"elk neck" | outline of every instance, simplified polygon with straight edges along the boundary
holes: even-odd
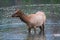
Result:
[[[21,20],[22,21],[26,23],[29,23],[29,17],[23,13],[18,14],[21,16],[19,16]]]

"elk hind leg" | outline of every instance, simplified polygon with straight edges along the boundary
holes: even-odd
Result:
[[[44,33],[44,24],[41,25],[43,26],[39,26],[39,27],[41,31],[39,31]]]

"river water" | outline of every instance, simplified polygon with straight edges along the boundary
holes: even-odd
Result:
[[[35,10],[35,8],[33,8],[33,10],[30,11],[30,10],[28,10],[29,7],[26,9],[26,7],[14,7],[13,5],[12,7],[0,8],[0,40],[60,40],[60,19],[55,18],[55,16],[54,17],[49,17],[47,16],[48,17],[46,21],[46,24],[45,24],[45,32],[44,35],[42,33],[41,34],[39,34],[39,29],[37,29],[37,34],[34,34],[33,30],[32,30],[32,34],[28,34],[28,30],[27,30],[27,27],[26,24],[23,22],[19,18],[12,18],[12,17],[10,17],[15,11],[14,11],[16,8],[18,8],[24,11],[27,15],[28,15],[28,13],[35,13],[37,11],[37,9]],[[24,10],[26,10],[25,12]],[[38,9],[39,10],[39,8]],[[31,8],[32,9],[32,8]],[[34,11],[33,10],[34,10]],[[49,15],[50,15],[50,14]]]

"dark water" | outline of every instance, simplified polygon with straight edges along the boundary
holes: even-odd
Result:
[[[54,17],[56,16],[47,18],[45,26],[45,32],[43,36],[42,32],[40,35],[39,33],[39,29],[37,29],[37,34],[34,34],[34,33],[33,29],[32,32],[31,30],[32,34],[28,34],[28,32],[26,24],[22,22],[21,21],[19,18],[15,18],[9,17],[15,12],[13,11],[17,8],[15,7],[14,6],[12,7],[0,8],[0,15],[1,13],[0,18],[0,40],[60,40],[60,18],[59,20],[56,18]],[[31,12],[33,10],[29,11],[28,12],[23,10],[25,10],[25,8],[23,7],[20,9],[24,9],[22,10],[27,14],[29,13],[27,12],[31,13],[29,12],[34,13],[38,10],[36,9],[40,10],[37,8],[38,9],[33,8],[33,9],[35,11]],[[29,8],[29,7],[26,9],[26,10]],[[18,8],[20,7],[16,7]],[[49,15],[50,15],[50,14],[49,13]]]

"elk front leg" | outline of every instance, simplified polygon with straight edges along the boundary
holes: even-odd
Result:
[[[30,34],[31,32],[31,28],[29,26],[28,31]]]
[[[36,33],[36,26],[34,26],[34,33]]]

